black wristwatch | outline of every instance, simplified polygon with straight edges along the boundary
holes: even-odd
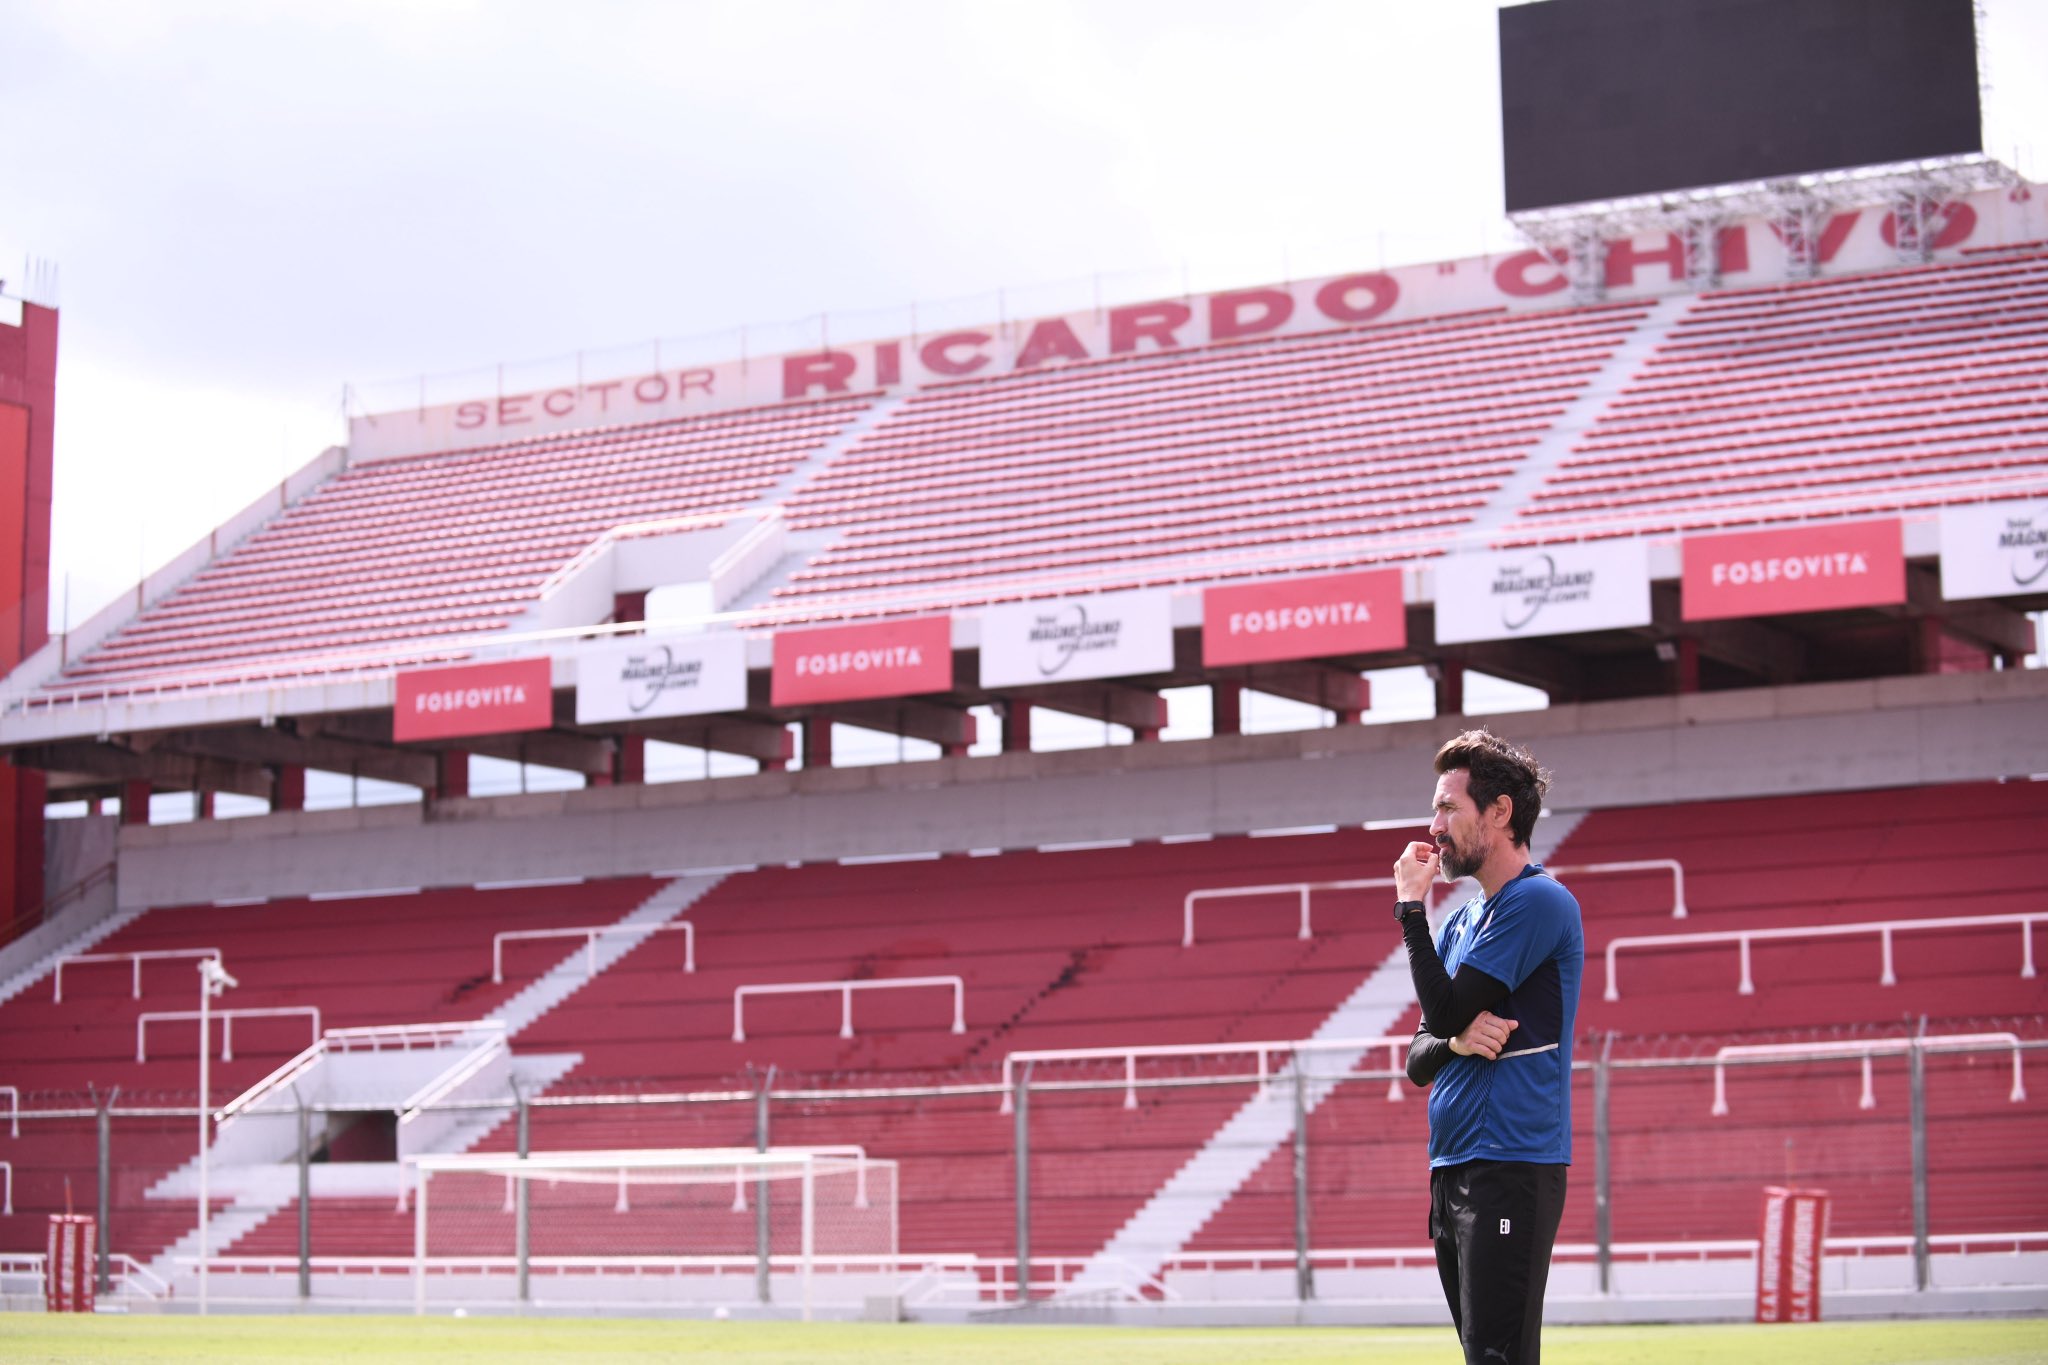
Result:
[[[1406,901],[1397,901],[1394,906],[1393,913],[1397,923],[1404,922],[1410,913],[1417,912],[1426,912],[1426,903],[1419,900],[1408,900]]]

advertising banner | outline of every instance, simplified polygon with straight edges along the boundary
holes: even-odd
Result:
[[[1942,597],[1952,600],[2048,592],[2048,501],[2036,500],[1943,509],[1939,520]]]
[[[552,724],[551,660],[541,657],[441,668],[412,670],[398,674],[394,718],[394,740],[401,742],[546,729]]]
[[[1174,665],[1170,590],[1145,590],[1081,598],[1000,605],[987,609],[981,616],[980,684],[992,688],[1165,672]]]
[[[1642,626],[1651,623],[1648,554],[1645,542],[1633,538],[1585,543],[1557,544],[1506,551],[1455,555],[1434,561],[1436,640],[1441,644],[1540,636]]]
[[[1208,667],[1396,650],[1406,645],[1402,570],[1388,569],[1315,577],[1282,579],[1208,588],[1203,595],[1203,661]]]
[[[777,706],[905,696],[951,690],[953,681],[950,616],[929,617],[777,632],[773,639],[772,702]]]
[[[647,719],[743,710],[747,703],[746,639],[734,631],[710,634],[661,638],[643,637],[587,648],[577,653],[576,718],[579,724]]]
[[[1827,610],[1904,602],[1905,584],[1902,522],[1889,520],[1807,524],[1779,530],[1687,537],[1681,544],[1683,619],[1705,620]]]
[[[1823,1250],[1830,1196],[1826,1190],[1766,1187],[1759,1249],[1755,1317],[1757,1323],[1820,1321]]]

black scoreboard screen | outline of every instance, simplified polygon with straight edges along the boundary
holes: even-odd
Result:
[[[1543,0],[1499,10],[1499,27],[1506,208],[1509,212],[1983,151],[1973,0]]]

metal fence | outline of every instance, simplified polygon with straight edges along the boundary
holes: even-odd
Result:
[[[1376,1053],[1352,1070],[1309,1051],[1261,1070],[1237,1059],[1022,1064],[1002,1082],[852,1088],[763,1076],[750,1088],[693,1093],[567,1089],[442,1105],[474,1146],[505,1152],[632,1148],[857,1145],[901,1164],[901,1246],[821,1259],[818,1301],[844,1309],[886,1298],[911,1309],[989,1310],[1047,1301],[1213,1305],[1348,1303],[1442,1311],[1426,1234],[1426,1098]],[[1837,1293],[1922,1291],[1982,1283],[2048,1284],[2048,1104],[2027,1090],[2024,1065],[2048,1044],[1994,1036],[1937,1048],[1888,1037],[1818,1043],[1784,1055],[1582,1045],[1573,1080],[1575,1163],[1550,1294],[1559,1298],[1745,1297],[1753,1283],[1756,1219],[1764,1186],[1824,1186],[1834,1195],[1829,1246]],[[758,1200],[758,1236],[676,1257],[453,1253],[416,1258],[406,1217],[412,1179],[386,1149],[388,1117],[335,1105],[238,1119],[293,1126],[296,1162],[216,1172],[207,1274],[215,1303],[289,1300],[410,1306],[422,1278],[431,1303],[768,1311],[794,1302],[794,1266],[768,1233],[768,1200]],[[195,1282],[193,1106],[104,1102],[57,1106],[27,1096],[17,1143],[44,1155],[15,1167],[15,1238],[49,1212],[98,1211],[101,1292],[185,1303]],[[24,1244],[0,1269],[20,1279],[36,1248]]]

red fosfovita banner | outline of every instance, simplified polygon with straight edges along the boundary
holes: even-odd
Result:
[[[1682,543],[1682,615],[1687,621],[1824,610],[1904,602],[1906,596],[1902,522],[1891,520],[1804,525],[1780,530],[1686,538]]]
[[[953,684],[952,625],[948,615],[782,632],[773,636],[772,704],[781,706],[900,696],[950,690]]]
[[[1406,644],[1402,573],[1399,568],[1207,588],[1203,595],[1203,654],[1207,667],[1400,649]]]
[[[541,657],[454,667],[416,670],[398,674],[394,717],[394,740],[401,742],[545,729],[552,723],[551,660]]]

